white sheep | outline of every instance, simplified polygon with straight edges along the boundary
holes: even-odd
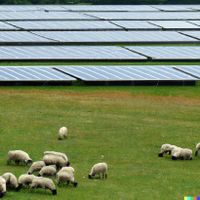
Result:
[[[199,142],[196,146],[195,155],[196,157],[198,154],[199,149],[200,151],[200,144]]]
[[[66,127],[61,127],[58,132],[58,138],[59,140],[63,140],[63,139],[67,138],[68,130]]]
[[[35,177],[32,182],[30,186],[30,188],[35,189],[33,188],[38,188],[49,189],[52,193],[54,195],[58,194],[57,193],[56,187],[54,183],[51,179],[42,177]]]
[[[163,155],[169,153],[167,154],[171,155],[171,151],[175,148],[177,147],[177,146],[169,144],[163,144],[160,149],[160,151],[158,155],[159,157],[163,157]]]
[[[43,166],[44,168],[45,164],[44,161],[36,161],[34,162],[33,162],[29,169],[27,173],[30,174],[34,174],[32,173],[37,172],[41,170]]]
[[[6,180],[2,177],[0,175],[0,198],[2,198],[6,193]]]
[[[19,188],[18,187],[18,182],[16,177],[13,173],[7,172],[5,173],[1,176],[5,179],[6,183],[6,186],[7,188],[16,189],[17,192]]]
[[[62,182],[64,182],[68,184],[71,183],[75,186],[73,187],[77,187],[78,183],[78,182],[75,181],[74,174],[75,171],[73,167],[69,166],[71,167],[63,167],[57,174],[57,183],[60,184]]]
[[[29,157],[28,153],[25,152],[21,150],[13,150],[8,152],[8,157],[7,164],[10,164],[12,160],[13,162],[14,160],[15,164],[18,164],[23,163],[27,165],[27,164],[31,164],[32,163],[32,159]]]
[[[192,160],[192,150],[187,148],[182,148],[178,147],[180,148],[176,148],[172,150],[172,160],[178,160],[176,159],[185,160]]]
[[[19,188],[20,190],[22,186],[26,186],[25,187],[30,185],[35,177],[37,177],[35,175],[24,174],[20,175],[20,177],[18,179]]]
[[[50,166],[45,166],[39,171],[39,175],[37,176],[53,176],[57,173],[56,166],[54,165],[48,165]]]
[[[59,169],[65,166],[68,166],[69,164],[70,163],[66,161],[63,157],[50,154],[48,154],[43,157],[43,161],[44,161],[46,165],[56,165],[57,169]]]
[[[66,154],[64,153],[53,151],[46,151],[45,150],[44,155],[50,155],[61,156],[64,160],[65,158],[66,162],[69,162],[69,160]]]
[[[108,168],[107,164],[103,162],[104,163],[98,163],[94,165],[93,166],[91,169],[90,174],[89,172],[88,178],[90,179],[96,175],[97,173],[99,176],[100,179],[102,174],[102,178],[107,178],[107,174]]]

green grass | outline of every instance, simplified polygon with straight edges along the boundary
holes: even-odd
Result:
[[[90,199],[137,200],[141,199],[150,200],[160,199],[165,200],[176,200],[188,195],[198,195],[200,182],[199,175],[199,168],[200,158],[196,158],[192,161],[172,161],[169,156],[162,158],[157,156],[161,143],[170,143],[194,149],[196,143],[199,142],[200,118],[200,86],[188,87],[181,86],[177,87],[100,87],[71,86],[67,87],[0,87],[0,126],[1,140],[0,163],[0,174],[10,170],[18,176],[27,171],[27,167],[6,165],[7,152],[12,149],[22,149],[28,152],[34,160],[42,159],[43,151],[48,150],[54,150],[64,152],[68,155],[72,164],[76,171],[75,177],[79,183],[78,188],[68,187],[58,187],[58,195],[54,198],[48,191],[24,189],[18,193],[14,192],[7,192],[5,199],[35,200],[40,199],[46,200],[51,199]],[[92,165],[105,160],[109,166],[108,180],[88,180],[87,175]],[[56,139],[58,128],[65,125],[69,128],[69,139],[61,142]]]

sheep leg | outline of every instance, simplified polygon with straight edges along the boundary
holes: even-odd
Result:
[[[19,160],[15,160],[15,164],[18,165],[19,165],[20,161]]]
[[[198,151],[195,151],[195,156],[197,156],[198,155]]]
[[[65,182],[67,183],[68,186],[70,182],[69,181]]]
[[[107,179],[107,172],[105,175],[105,179]]]

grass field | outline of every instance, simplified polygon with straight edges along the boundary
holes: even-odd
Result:
[[[8,192],[5,199],[35,200],[40,199],[46,200],[51,199],[90,199],[137,200],[141,199],[150,200],[160,199],[165,200],[176,200],[188,195],[199,195],[199,187],[200,183],[199,172],[200,158],[195,158],[191,161],[172,161],[169,157],[159,158],[157,154],[162,143],[170,143],[194,149],[196,143],[200,141],[199,131],[200,127],[200,86],[188,87],[116,87],[98,87],[71,86],[67,87],[0,87],[0,126],[1,140],[0,163],[0,174],[10,170],[18,176],[27,171],[28,167],[20,166],[6,166],[7,150],[16,149],[22,149],[28,152],[35,161],[41,159],[44,150],[54,150],[64,152],[68,155],[72,164],[76,171],[75,177],[79,183],[78,188],[68,187],[58,187],[58,196],[52,196],[49,191],[24,189],[19,192]],[[92,165],[105,160],[109,166],[108,180],[88,180],[87,175]],[[57,141],[57,129],[62,126],[67,126],[69,130],[69,139],[64,141]]]

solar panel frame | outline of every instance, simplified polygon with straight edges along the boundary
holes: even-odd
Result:
[[[31,66],[22,66],[24,67],[18,66],[5,66],[7,67],[1,66],[0,69],[0,82],[5,81],[10,81],[8,82],[17,81],[23,82],[30,81],[38,82],[49,81],[60,81],[69,82],[76,81],[77,79],[53,69],[52,67],[45,67],[39,66],[35,67]]]
[[[173,67],[169,66],[58,66],[60,67],[55,66],[54,68],[65,73],[73,76],[74,77],[83,81],[91,82],[96,81],[94,82],[103,81],[176,81],[190,81],[194,80],[193,81],[197,80],[197,79],[191,76],[173,69]]]
[[[196,46],[155,46],[144,46],[146,47],[138,46],[127,46],[126,48],[131,50],[131,51],[139,53],[142,55],[146,56],[151,60],[192,60],[200,60],[200,47]]]
[[[200,31],[178,31],[181,33],[187,36],[191,36],[189,37],[194,38],[200,40]]]
[[[0,60],[70,60],[75,61],[73,60],[81,61],[85,60],[90,61],[94,61],[121,60],[146,60],[147,58],[136,53],[134,53],[121,47],[117,46],[65,46],[61,45],[51,46],[52,45],[44,46],[46,45],[40,46],[15,46],[11,45],[13,46],[0,46]]]

